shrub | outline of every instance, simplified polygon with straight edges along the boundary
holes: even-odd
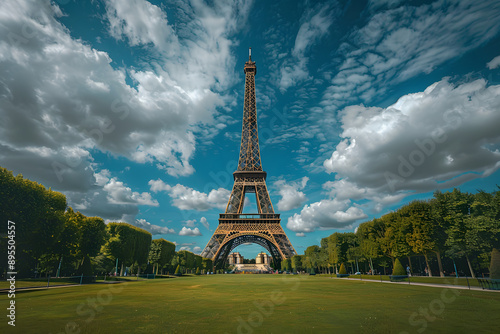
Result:
[[[500,279],[500,252],[498,249],[494,248],[492,251],[491,255],[490,270],[490,278],[493,279]]]
[[[407,275],[407,274],[404,268],[399,260],[400,259],[396,259],[393,270],[392,275],[395,276],[403,275]]]
[[[344,275],[347,274],[347,273],[344,263],[342,263],[340,268],[339,273],[340,274]]]
[[[82,261],[78,269],[78,274],[81,275],[83,274],[84,277],[82,283],[91,283],[93,280],[93,276],[92,278],[93,272],[92,265],[89,257],[85,256]]]

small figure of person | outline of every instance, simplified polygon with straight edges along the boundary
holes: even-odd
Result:
[[[428,276],[428,269],[426,266],[424,272],[425,270],[425,276]]]
[[[411,276],[411,273],[409,265],[407,265],[406,270],[408,276]]]

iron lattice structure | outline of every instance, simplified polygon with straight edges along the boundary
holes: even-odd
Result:
[[[210,240],[201,254],[204,257],[212,259],[215,266],[223,264],[233,249],[244,243],[256,243],[267,249],[271,255],[276,265],[283,259],[289,258],[297,254],[280,224],[280,215],[275,213],[265,182],[267,173],[263,171],[261,161],[258,134],[255,83],[256,67],[255,62],[251,60],[251,52],[249,58],[244,67],[245,77],[245,87],[241,142],[238,167],[233,174],[234,180],[233,188],[224,214],[220,214],[219,225]],[[258,213],[248,214],[242,214],[246,193],[255,193]]]

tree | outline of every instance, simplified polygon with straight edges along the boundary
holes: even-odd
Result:
[[[93,274],[93,270],[92,266],[91,261],[88,255],[85,255],[78,269],[77,270],[78,274],[84,276],[82,282],[89,283],[93,281],[92,277],[91,277]]]
[[[349,249],[348,236],[346,236],[346,233],[340,233],[336,232],[329,236],[327,244],[328,246],[328,261],[336,267],[340,263],[342,263],[347,260],[347,250]]]
[[[467,193],[462,193],[459,189],[455,189],[451,192],[443,193],[437,191],[434,195],[436,199],[436,207],[438,208],[439,218],[447,228],[446,231],[447,237],[445,243],[449,248],[448,253],[452,256],[465,256],[472,278],[476,277],[470,260],[474,250],[467,244],[467,237],[468,229],[474,226],[469,216],[472,200],[472,196]]]
[[[396,258],[410,255],[411,249],[406,240],[406,235],[410,233],[408,221],[403,220],[401,215],[397,212],[392,212],[380,217],[385,227],[385,232],[383,237],[381,240],[381,248],[386,256],[390,257],[394,266]]]
[[[70,206],[64,214],[64,225],[55,245],[53,254],[61,266],[61,271],[64,272],[71,270],[70,274],[72,274],[75,268],[74,263],[79,256],[79,244],[81,237],[80,224],[80,220],[83,220],[85,216],[78,212],[76,214]],[[61,272],[56,273],[61,275]]]
[[[149,261],[155,266],[154,273],[158,275],[158,268],[165,268],[171,261],[175,253],[175,244],[162,238],[158,239],[152,240],[151,246],[149,254]]]
[[[13,221],[16,225],[16,244],[18,251],[16,255],[18,276],[28,276],[32,268],[44,254],[52,254],[56,252],[57,240],[64,227],[64,213],[67,205],[65,196],[61,193],[53,191],[36,182],[25,179],[19,173],[15,178],[10,171],[0,167],[0,218],[1,222]],[[7,223],[2,225],[0,234],[6,234]]]
[[[289,270],[287,269],[289,265],[288,262],[289,262],[288,259],[285,259],[281,261],[281,271],[285,272],[285,271]]]
[[[308,269],[313,269],[318,267],[318,266],[320,247],[316,245],[312,245],[314,246],[310,246],[306,249],[305,253],[306,259],[307,257],[306,265],[308,265]]]
[[[374,274],[373,259],[376,259],[382,256],[380,246],[377,241],[377,237],[374,228],[374,224],[373,219],[372,221],[366,222],[359,225],[356,234],[359,241],[360,253],[369,260],[370,267],[372,275]]]
[[[152,237],[151,233],[142,229],[126,223],[109,223],[107,227],[109,238],[104,246],[104,250],[108,255],[114,259],[119,259],[121,262],[121,270],[120,275],[123,275],[124,265],[132,265],[137,263],[139,268],[141,264],[146,264]]]
[[[205,271],[210,272],[213,270],[213,263],[211,259],[206,258],[202,258],[202,266]]]
[[[396,259],[395,261],[393,270],[392,275],[398,276],[405,275],[407,274],[399,259]]]
[[[498,249],[494,248],[491,255],[490,270],[490,278],[493,279],[500,279],[500,253]]]
[[[300,271],[303,269],[302,260],[303,256],[299,255],[294,255],[291,260],[292,267],[295,272]]]
[[[145,230],[134,226],[136,236],[136,240],[134,250],[134,256],[133,260],[138,266],[138,270],[137,274],[140,275],[141,265],[146,265],[152,238],[152,234]]]
[[[473,195],[473,201],[471,205],[471,223],[475,226],[467,231],[466,238],[469,247],[484,255],[491,251],[491,257],[489,269],[490,271],[490,277],[497,276],[500,278],[500,271],[498,253],[498,248],[500,248],[500,190],[492,193],[488,193],[481,191]]]
[[[350,233],[345,233],[344,236],[346,239],[347,250],[346,253],[347,260],[351,265],[352,271],[353,273],[359,271],[359,267],[358,262],[361,256],[361,252],[359,246],[359,241],[356,235],[357,234],[352,233],[348,232]],[[354,265],[356,265],[356,268],[354,268]]]
[[[347,273],[347,271],[343,262],[340,267],[339,274],[344,275],[348,274]]]
[[[149,263],[153,265],[152,273],[157,274],[158,270],[158,266],[161,258],[161,247],[162,249],[161,240],[163,239],[155,239],[157,240],[152,240],[148,258]]]
[[[196,255],[195,253],[194,258],[194,266],[197,268],[201,268],[202,266],[202,262],[203,258],[199,255]]]
[[[181,269],[187,270],[191,270],[195,269],[196,262],[195,261],[195,254],[186,250],[182,250],[176,253],[179,257],[179,264],[181,265]]]
[[[438,249],[436,252],[441,277],[444,277],[441,261],[440,253],[444,246],[449,247],[447,253],[453,256],[458,255],[465,256],[472,276],[475,277],[470,260],[470,256],[465,248],[465,234],[466,230],[465,221],[469,215],[472,198],[470,194],[461,192],[460,190],[455,188],[452,192],[442,193],[439,190],[434,193],[434,200],[430,202],[433,205],[434,217],[439,228],[434,237]]]
[[[400,212],[406,225],[408,225],[410,229],[410,233],[407,234],[406,239],[407,243],[415,254],[422,254],[425,259],[429,274],[432,278],[432,272],[429,264],[428,255],[431,252],[436,252],[438,248],[434,236],[436,235],[436,231],[439,227],[436,225],[432,215],[432,209],[431,204],[427,201],[414,201],[400,209]]]
[[[91,257],[95,257],[99,252],[106,239],[106,226],[103,219],[99,217],[86,217],[80,220],[77,220],[77,225],[79,230],[78,251],[80,257],[82,262],[87,258]]]

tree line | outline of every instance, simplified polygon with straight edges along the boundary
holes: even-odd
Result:
[[[36,182],[26,179],[20,174],[16,175],[4,168],[0,167],[0,219],[2,223],[0,238],[0,249],[7,249],[8,238],[7,225],[8,220],[15,222],[16,270],[19,277],[32,277],[40,274],[63,276],[116,273],[124,276],[126,268],[130,270],[129,274],[152,273],[158,274],[173,273],[178,266],[181,272],[213,271],[212,261],[187,251],[175,252],[175,243],[162,239],[153,240],[150,232],[132,225],[120,222],[105,223],[101,217],[87,217],[67,206],[66,196],[61,193],[51,190]],[[7,257],[1,257],[0,262],[0,273],[6,273],[8,264]]]
[[[416,272],[443,276],[447,273],[458,272],[472,276],[490,272],[491,254],[500,249],[500,190],[490,193],[482,191],[472,194],[455,189],[450,192],[435,192],[433,198],[428,200],[416,200],[380,217],[360,224],[355,232],[343,233],[336,232],[321,240],[320,246],[314,245],[307,248],[303,254],[281,261],[281,270],[337,273],[342,263],[351,272],[385,273],[399,260]],[[66,197],[61,193],[47,189],[43,185],[23,178],[21,174],[14,176],[10,171],[0,167],[0,219],[3,223],[0,235],[0,248],[7,249],[7,220],[15,221],[16,269],[19,277],[29,277],[36,274],[63,275],[102,273],[115,273],[123,275],[128,267],[130,273],[139,274],[143,272],[160,274],[172,273],[179,267],[179,272],[212,271],[214,266],[211,260],[184,250],[177,252],[173,243],[163,239],[152,240],[152,235],[147,231],[126,223],[105,223],[101,217],[87,217],[67,206]],[[0,269],[3,274],[7,271],[7,257],[1,257]]]
[[[449,192],[436,191],[432,199],[426,200],[416,200],[380,217],[360,224],[354,233],[334,233],[322,239],[320,246],[314,245],[307,248],[303,255],[297,255],[281,262],[282,270],[331,272],[338,273],[339,268],[343,262],[350,272],[387,273],[386,269],[393,267],[397,259],[411,268],[412,272],[418,272],[423,274],[444,276],[458,271],[463,275],[475,277],[479,274],[488,274],[491,269],[491,255],[500,249],[500,190],[490,193],[479,191],[473,194],[455,189]]]

